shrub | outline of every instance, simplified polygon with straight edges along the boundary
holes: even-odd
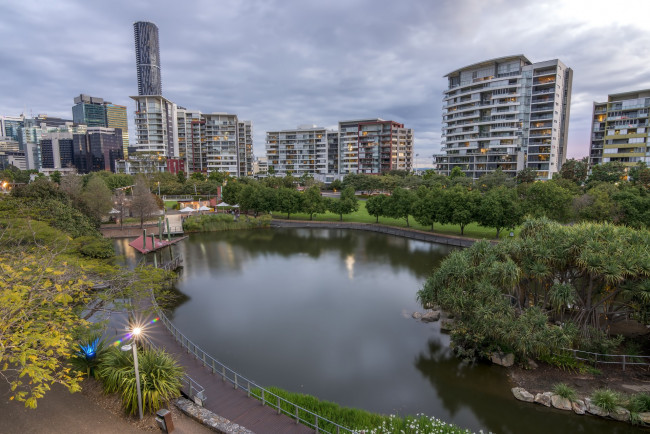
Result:
[[[166,402],[180,395],[181,381],[183,374],[183,370],[172,357],[162,350],[154,349],[147,349],[138,353],[139,369],[143,406],[143,412],[153,413],[160,409]],[[120,392],[123,406],[127,412],[134,414],[138,412],[137,391],[133,363],[133,356],[131,351],[125,352],[113,346],[107,353],[99,367],[99,376],[104,385],[106,392],[111,393]]]
[[[559,383],[554,385],[553,390],[554,393],[573,402],[577,400],[577,392],[573,388],[569,386],[564,383]]]
[[[115,255],[114,246],[110,239],[90,236],[84,236],[75,239],[74,242],[76,243],[79,253],[85,256],[103,259],[112,257]]]
[[[638,393],[640,394],[633,395],[631,399],[630,398],[629,408],[631,412],[641,413],[646,412],[650,412],[650,394],[646,393]]]
[[[609,389],[599,389],[594,391],[591,397],[592,402],[599,407],[606,411],[613,411],[619,404],[621,400],[619,394]]]
[[[73,349],[74,353],[70,360],[73,367],[82,372],[85,372],[88,377],[92,376],[99,379],[98,367],[101,363],[108,349],[105,342],[99,333],[91,333],[90,335],[84,338],[80,339]]]

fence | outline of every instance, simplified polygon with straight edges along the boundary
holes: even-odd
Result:
[[[192,354],[215,374],[221,376],[222,380],[230,382],[235,389],[240,389],[246,392],[249,397],[254,397],[260,400],[263,405],[267,405],[277,410],[278,414],[284,414],[309,427],[313,428],[316,432],[333,433],[354,433],[356,432],[335,423],[293,403],[273,393],[234,371],[212,357],[191,341],[175,327],[171,321],[158,309],[158,315],[169,331],[187,352]],[[326,423],[334,427],[336,431],[328,431],[318,424]],[[292,411],[286,410],[288,406]],[[311,420],[304,418],[308,416]]]
[[[165,262],[165,263],[159,267],[168,271],[173,271],[177,269],[182,266],[183,258],[180,256],[176,256],[173,260]]]
[[[180,201],[193,200],[193,196],[191,195],[163,195],[162,198],[163,201]]]
[[[650,366],[650,356],[626,355],[613,355],[596,353],[572,349],[562,349],[565,351],[572,354],[575,359],[591,363],[595,366],[599,363],[604,364],[618,364],[622,365],[622,370],[625,370],[626,366],[629,365]]]

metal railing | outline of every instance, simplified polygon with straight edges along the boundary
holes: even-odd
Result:
[[[221,376],[222,380],[230,382],[234,388],[243,390],[251,397],[259,399],[263,404],[277,410],[278,414],[283,414],[313,429],[317,432],[332,433],[356,433],[356,432],[320,416],[318,414],[297,405],[264,388],[253,381],[241,375],[215,359],[200,348],[179,331],[158,307],[154,298],[153,302],[157,309],[159,317],[166,326],[168,330],[187,352],[193,355],[215,374]],[[335,428],[331,431],[319,425],[325,423]]]
[[[188,375],[184,373],[182,380],[182,385],[181,392],[184,392],[186,396],[199,405],[203,406],[203,404],[207,398],[205,393],[205,389],[197,382]],[[145,335],[144,337],[147,343],[150,347],[157,348],[155,344],[150,338]],[[157,304],[154,304],[157,310],[159,310]],[[186,388],[185,390],[182,388]]]
[[[588,362],[597,365],[598,363],[605,364],[618,364],[622,365],[622,370],[625,370],[626,366],[629,365],[650,366],[650,356],[628,355],[616,355],[596,353],[573,349],[569,349],[563,348],[564,351],[571,353],[576,360]]]

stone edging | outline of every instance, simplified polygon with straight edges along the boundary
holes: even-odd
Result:
[[[630,411],[620,406],[611,412],[607,411],[596,405],[588,398],[571,401],[551,392],[538,393],[534,395],[519,386],[511,389],[514,396],[518,400],[525,402],[532,402],[562,410],[572,411],[579,415],[589,414],[606,418],[610,418],[617,421],[626,422],[630,422]],[[644,425],[650,425],[650,413],[638,413],[640,421]]]
[[[254,434],[254,432],[249,430],[222,417],[204,408],[185,398],[181,397],[175,401],[175,405],[184,413],[191,418],[219,433],[226,434]]]
[[[351,229],[382,233],[392,235],[418,240],[461,247],[469,247],[479,240],[469,238],[464,238],[447,235],[435,234],[414,229],[399,228],[378,224],[342,222],[329,222],[309,221],[272,219],[270,226],[274,228],[321,228],[326,227],[336,229]]]

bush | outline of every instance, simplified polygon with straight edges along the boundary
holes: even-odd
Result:
[[[75,239],[74,242],[76,243],[79,253],[85,256],[103,259],[113,257],[115,254],[113,242],[109,239],[90,236],[84,236]]]
[[[640,394],[633,395],[631,399],[630,398],[629,408],[631,412],[641,413],[646,412],[650,412],[650,394],[646,393],[638,393]]]
[[[257,218],[241,215],[236,222],[232,214],[216,214],[211,214],[192,216],[186,219],[183,224],[184,230],[188,232],[205,232],[235,230],[248,229],[260,227],[268,227],[272,217],[265,215]]]
[[[182,382],[183,370],[172,357],[162,350],[154,349],[147,349],[138,353],[139,369],[143,406],[143,412],[154,413],[170,400],[179,396]],[[133,356],[131,351],[125,352],[116,347],[112,347],[107,353],[99,367],[99,377],[102,382],[107,393],[120,392],[123,406],[127,412],[134,414],[138,412],[137,392],[134,369]]]
[[[614,391],[607,389],[599,389],[594,391],[591,397],[592,402],[599,407],[606,411],[612,412],[619,404],[621,400],[620,395]]]
[[[577,400],[577,393],[574,389],[567,385],[563,383],[559,383],[554,385],[553,390],[554,393],[573,402]]]
[[[70,360],[73,367],[82,372],[85,372],[88,377],[92,376],[99,379],[99,373],[97,369],[101,363],[108,349],[105,342],[101,337],[101,333],[92,333],[88,336],[80,339],[73,349],[74,353]]]

